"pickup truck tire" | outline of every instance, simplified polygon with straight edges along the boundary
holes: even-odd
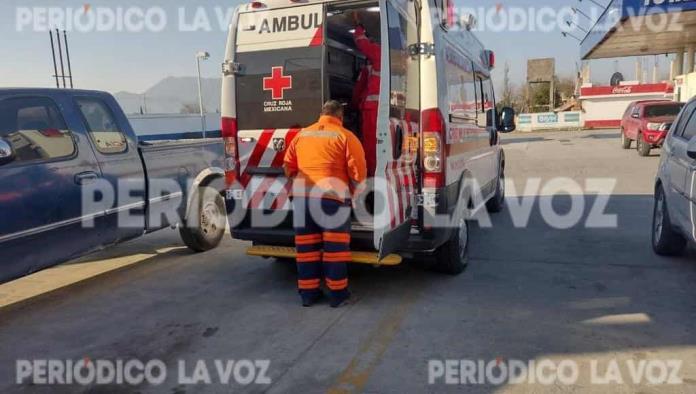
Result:
[[[637,149],[639,156],[643,157],[647,157],[650,153],[652,148],[650,144],[646,143],[643,138],[642,134],[639,133],[637,139]]]
[[[435,261],[432,267],[434,271],[454,276],[459,275],[465,271],[468,266],[468,245],[469,241],[468,226],[466,220],[462,218],[457,229],[453,229],[452,234],[449,240],[437,250],[434,256]]]
[[[195,252],[204,252],[216,248],[224,235],[226,226],[225,203],[221,194],[214,189],[209,187],[200,187],[194,194],[190,210],[187,215],[187,219],[179,227],[180,236],[185,245]]]
[[[498,213],[502,211],[504,207],[505,203],[505,171],[504,162],[500,162],[500,167],[499,174],[497,179],[496,190],[494,196],[486,203],[486,207],[489,212],[494,213]]]
[[[625,130],[622,129],[621,132],[621,138],[622,148],[626,150],[630,149],[632,144],[632,140],[627,137],[625,133]]]
[[[671,223],[665,195],[661,185],[656,189],[652,231],[652,245],[656,254],[663,256],[673,256],[682,254],[686,246],[686,242],[685,238],[675,231]]]

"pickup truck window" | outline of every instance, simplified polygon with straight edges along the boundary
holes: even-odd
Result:
[[[23,162],[44,160],[45,161],[69,157],[73,156],[76,150],[73,138],[57,106],[51,99],[43,97],[25,97],[4,100],[0,101],[0,138],[4,139],[12,148],[15,162]]]
[[[125,136],[119,129],[116,121],[111,111],[103,101],[95,98],[76,98],[77,103],[84,118],[90,136],[99,152],[105,154],[113,154],[122,153],[127,150],[127,140]]]

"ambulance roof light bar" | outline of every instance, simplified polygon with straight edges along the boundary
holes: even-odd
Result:
[[[252,1],[250,5],[252,9],[255,9],[266,8],[266,6],[263,2],[257,1]]]

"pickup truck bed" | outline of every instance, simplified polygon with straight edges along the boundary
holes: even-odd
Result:
[[[0,89],[0,221],[0,283],[165,227],[178,225],[184,242],[194,251],[204,251],[216,246],[224,233],[225,208],[222,196],[224,148],[221,139],[189,140],[172,140],[139,142],[121,108],[110,94],[96,91],[45,89]]]

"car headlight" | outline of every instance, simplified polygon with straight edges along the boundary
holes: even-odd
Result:
[[[647,129],[653,131],[660,131],[663,124],[661,123],[647,123]]]

